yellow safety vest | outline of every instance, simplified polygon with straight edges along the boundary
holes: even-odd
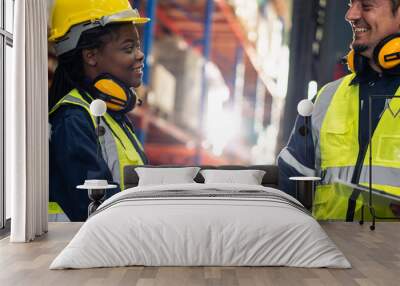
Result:
[[[106,162],[113,176],[113,181],[119,183],[121,191],[124,190],[124,168],[128,165],[143,165],[144,163],[135,147],[121,126],[107,113],[101,118],[102,122],[101,126],[105,127],[105,134],[101,137],[102,157]],[[96,121],[90,111],[90,105],[80,94],[77,89],[74,89],[57,103],[50,112],[49,115],[53,114],[61,105],[77,105],[83,107],[91,117],[95,129],[97,126]],[[49,202],[49,214],[55,214],[62,213],[62,210],[56,202]],[[134,133],[128,126],[125,126],[129,131],[136,142],[143,153],[144,149]]]
[[[313,213],[318,220],[334,219],[342,220],[346,218],[348,203],[348,197],[339,194],[340,190],[334,187],[333,182],[338,179],[349,182],[352,178],[356,164],[359,151],[358,135],[359,125],[359,85],[350,85],[356,74],[352,74],[327,85],[319,92],[312,117],[312,130],[315,148],[317,175],[322,177],[322,182],[317,187],[314,200]],[[390,109],[386,108],[383,113],[372,137],[372,176],[373,188],[383,190],[392,194],[400,195],[400,116],[395,117],[390,110],[400,110],[400,99],[389,100]],[[369,146],[362,165],[359,183],[365,186],[369,185]],[[388,207],[377,206],[380,216],[394,216]],[[357,217],[362,204],[362,198],[358,197],[356,207]],[[396,93],[400,95],[400,88]]]

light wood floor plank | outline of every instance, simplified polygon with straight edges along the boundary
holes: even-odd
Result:
[[[50,232],[32,243],[26,244],[10,244],[7,239],[0,240],[0,286],[32,285],[67,286],[82,285],[86,286],[97,285],[170,286],[232,286],[301,285],[310,286],[329,285],[369,286],[373,285],[382,286],[400,285],[399,281],[400,265],[400,223],[378,223],[376,231],[370,231],[368,225],[361,226],[356,223],[338,223],[322,223],[323,227],[332,239],[344,253],[352,264],[353,268],[348,270],[338,269],[314,269],[279,267],[127,267],[75,270],[49,271],[48,267],[57,254],[63,249],[80,227],[80,223],[51,223],[49,227]]]

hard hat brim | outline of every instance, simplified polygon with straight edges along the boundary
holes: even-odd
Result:
[[[134,24],[143,24],[148,22],[152,19],[145,17],[140,17],[139,12],[135,8],[130,10],[126,10],[116,14],[105,16],[100,19],[92,19],[88,22],[94,23],[98,23],[100,27],[101,26],[105,26],[112,23],[117,23],[130,22]],[[54,42],[64,37],[70,31],[62,30],[51,30],[51,34],[48,39],[49,41]],[[85,23],[80,23],[83,24]]]

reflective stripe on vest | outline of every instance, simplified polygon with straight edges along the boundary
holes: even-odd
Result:
[[[393,168],[377,166],[372,166],[372,181],[374,185],[385,185],[393,187],[400,188],[400,168]],[[323,179],[321,184],[332,184],[339,179],[350,182],[352,178],[355,168],[354,166],[350,166],[346,167],[326,168]],[[359,183],[365,185],[369,185],[369,179],[370,169],[368,165],[362,167],[360,175]]]
[[[396,187],[400,187],[400,169],[396,168],[383,167],[379,166],[372,166],[372,183],[379,185],[388,185]],[[352,178],[355,168],[354,166],[347,166],[349,167],[344,167],[330,168],[326,169],[324,177],[322,181],[323,184],[328,184],[333,183],[339,178],[342,180],[350,182]],[[370,173],[369,166],[363,166],[361,171],[359,183],[365,184],[369,184],[369,175]]]
[[[358,85],[349,85],[354,78],[353,74],[329,84],[321,90],[318,96],[312,118],[312,127],[316,156],[316,169],[320,170],[323,181],[317,188],[315,199],[316,209],[315,216],[320,219],[340,219],[345,218],[347,209],[346,198],[340,198],[332,190],[332,184],[337,179],[350,182],[354,172],[359,150],[358,140],[359,100],[359,92]],[[400,194],[399,182],[400,168],[400,130],[399,126],[400,118],[395,118],[387,108],[383,114],[373,135],[372,142],[373,153],[372,172],[373,187],[381,189],[394,194]],[[365,185],[369,183],[369,149],[364,160],[359,183]],[[400,100],[395,103],[392,99],[390,103],[392,110],[400,110]],[[361,199],[356,202],[361,207]]]
[[[324,170],[324,174],[321,183],[326,185],[329,184],[333,184],[338,179],[349,182],[351,181],[355,168],[354,166],[349,166],[345,167],[334,167],[328,168]]]
[[[283,161],[292,167],[298,172],[304,176],[315,176],[315,171],[312,169],[300,163],[289,151],[286,147],[279,153],[278,158],[282,159]]]
[[[105,134],[99,138],[100,142],[102,156],[110,170],[114,182],[119,183],[121,191],[124,190],[124,167],[128,165],[143,165],[143,161],[139,154],[135,149],[134,145],[119,124],[107,113],[101,118],[101,124],[105,129]],[[81,106],[87,111],[91,118],[95,129],[97,126],[96,121],[90,111],[90,104],[85,100],[83,98],[75,88],[67,95],[60,100],[51,110],[50,115],[56,111],[60,106],[70,104]],[[143,148],[140,142],[137,138],[132,130],[127,126],[126,126],[139,147],[143,152]]]

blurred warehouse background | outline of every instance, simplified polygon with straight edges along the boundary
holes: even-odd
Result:
[[[351,36],[350,26],[343,20],[347,5],[347,1],[324,0],[136,0],[131,3],[153,21],[141,28],[142,47],[146,57],[144,84],[137,92],[145,103],[130,114],[148,156],[152,164],[265,164],[274,162],[277,154],[288,139],[297,113],[297,104],[301,99],[314,96],[319,88],[329,81],[343,75],[346,71],[339,61],[347,52]],[[49,52],[49,84],[57,63],[51,46]]]

